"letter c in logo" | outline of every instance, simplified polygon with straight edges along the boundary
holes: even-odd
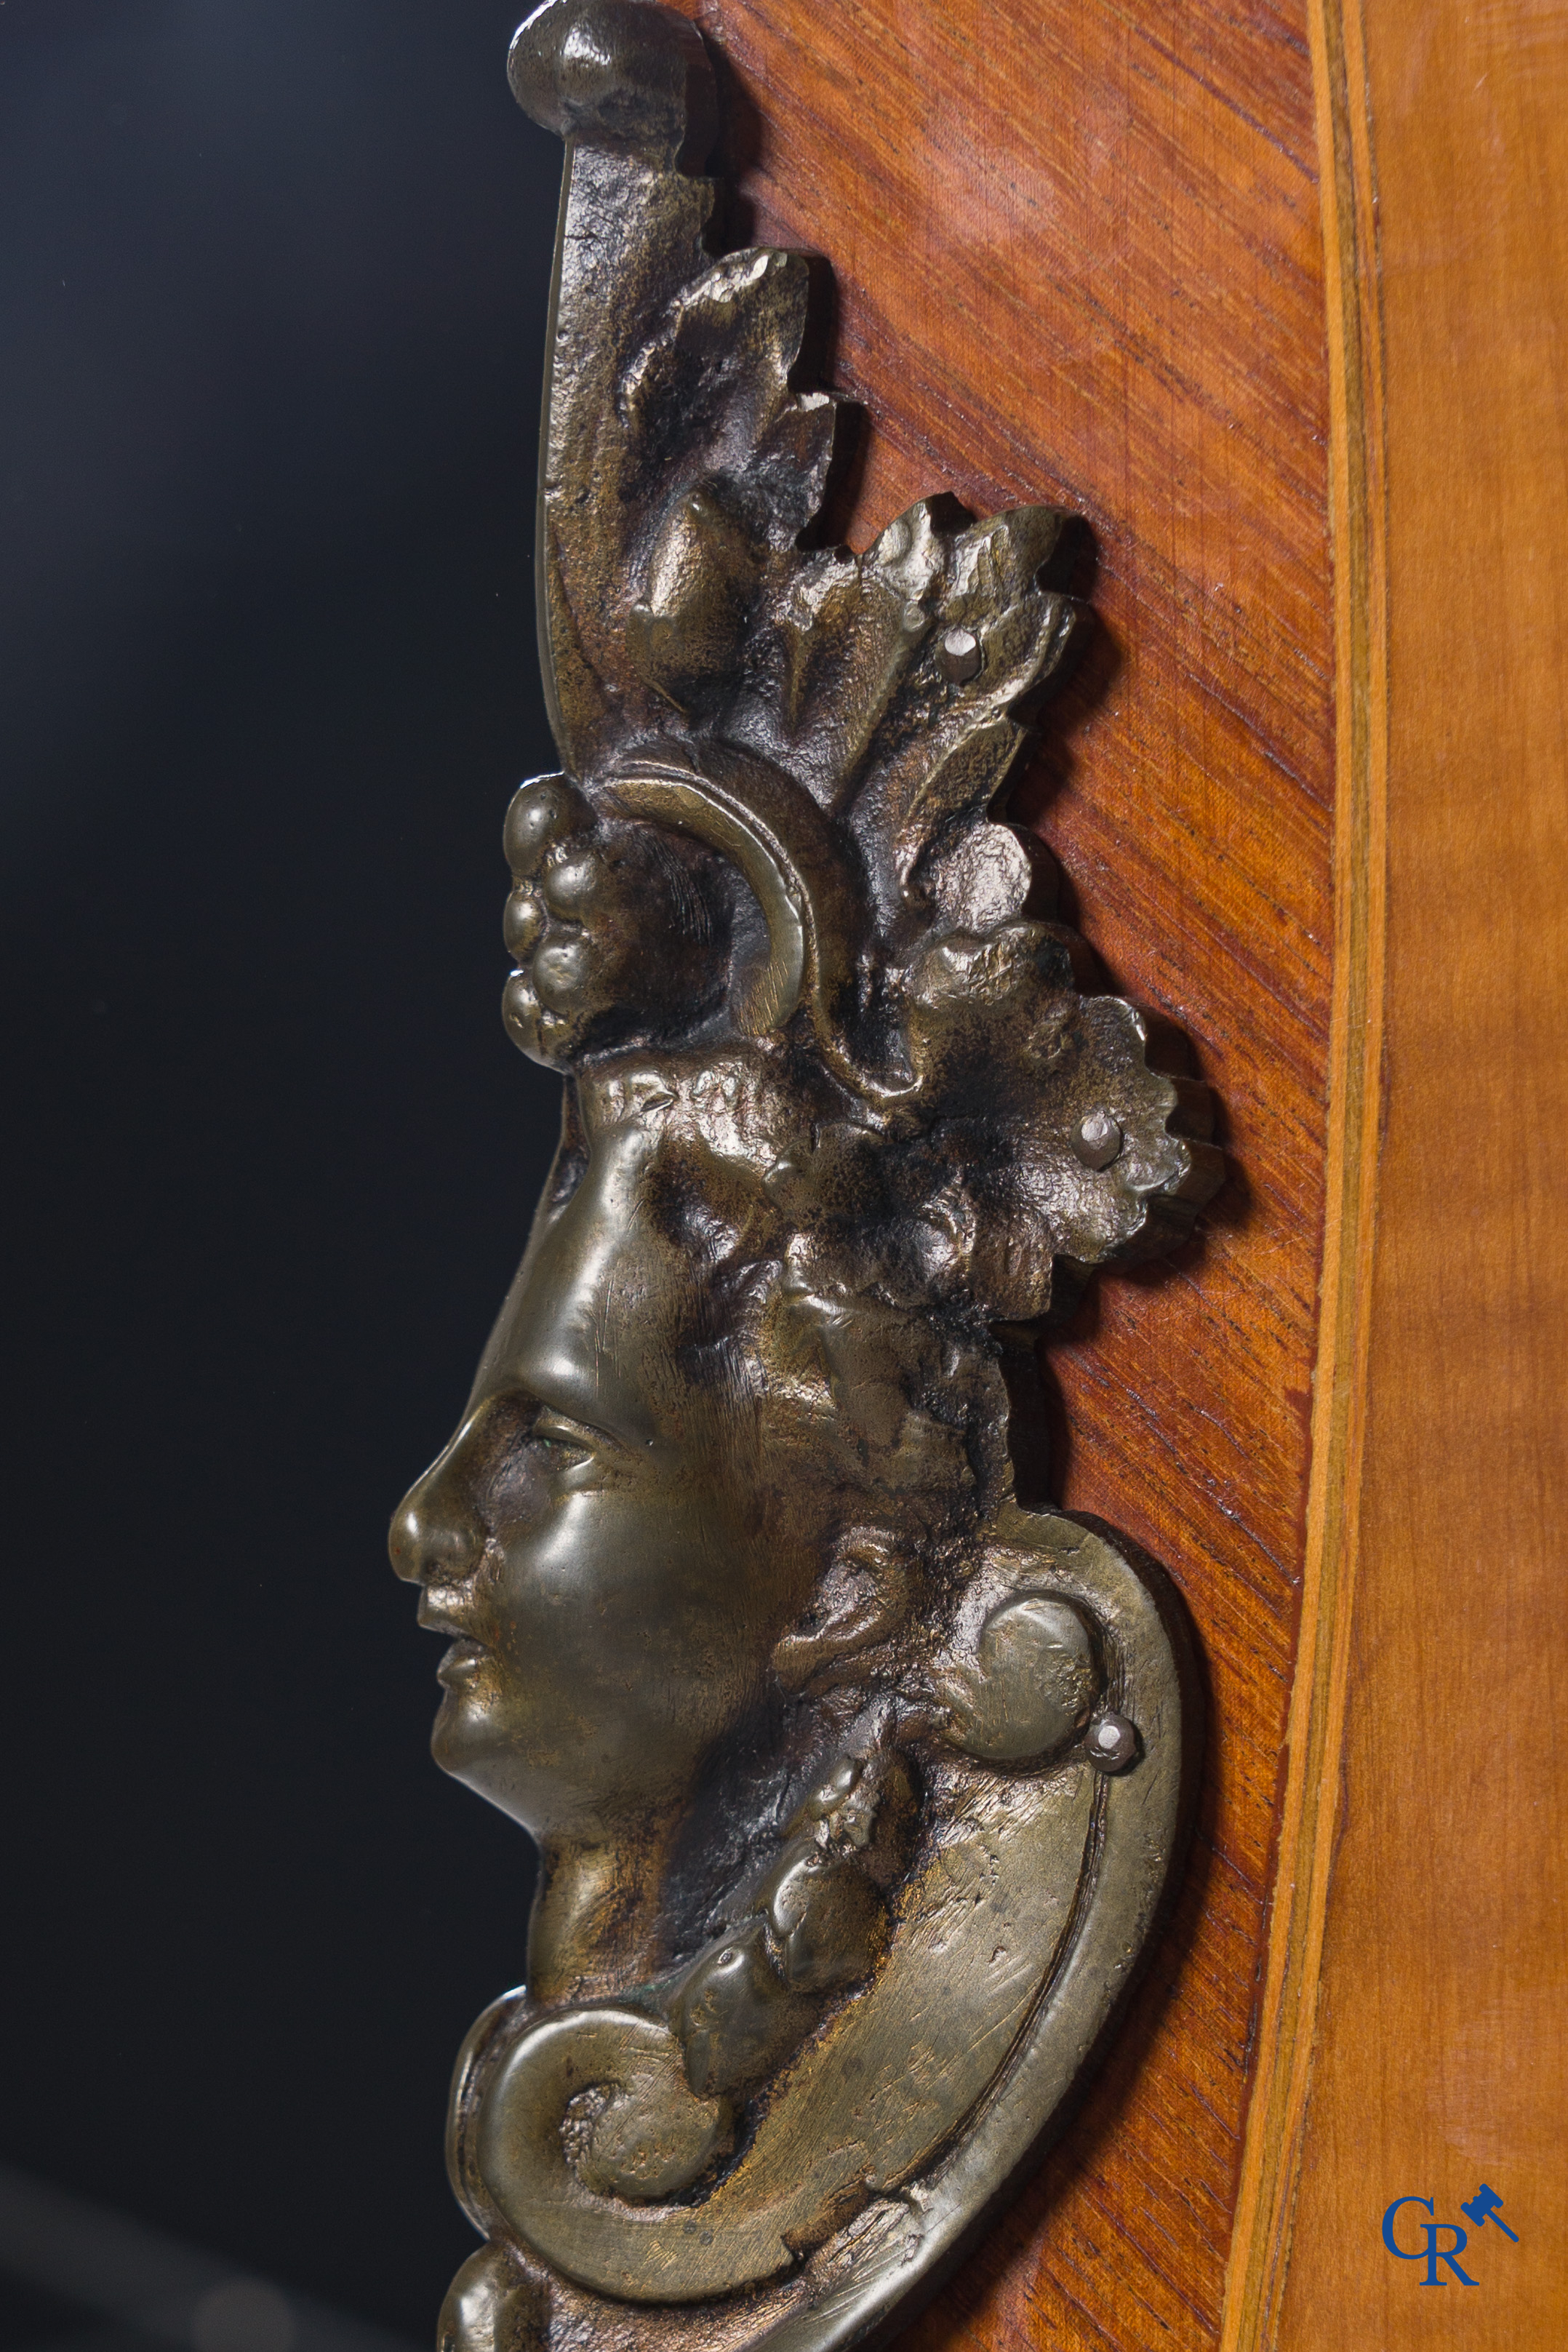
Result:
[[[1416,2260],[1426,2258],[1426,2247],[1407,2252],[1397,2244],[1394,2230],[1394,2216],[1403,2206],[1413,2203],[1423,2207],[1429,2215],[1436,2213],[1433,2200],[1420,2196],[1410,2195],[1397,2198],[1389,2206],[1383,2216],[1382,2233],[1384,2244],[1391,2253],[1402,2260]]]

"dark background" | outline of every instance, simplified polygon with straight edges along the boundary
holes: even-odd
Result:
[[[437,1649],[384,1563],[390,1508],[453,1425],[553,1140],[558,1087],[510,1051],[499,1024],[501,814],[519,777],[552,764],[533,656],[530,546],[534,437],[559,149],[511,103],[503,62],[520,0],[0,0],[0,666],[8,1294],[3,2157],[420,2339],[472,2236],[445,2189],[439,2147],[447,2069],[471,2016],[520,1975],[531,1857],[522,1835],[437,1772],[426,1751]]]

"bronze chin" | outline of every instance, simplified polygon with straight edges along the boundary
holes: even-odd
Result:
[[[510,77],[522,105],[568,140],[538,512],[542,649],[563,773],[524,785],[509,811],[506,1024],[521,1049],[566,1077],[561,1150],[457,1435],[398,1510],[392,1557],[447,1642],[437,1760],[528,1829],[542,1855],[526,1984],[480,2018],[458,2063],[449,2140],[454,2186],[487,2242],[455,2281],[440,2326],[445,2352],[524,2345],[845,2344],[906,2315],[1059,2120],[1114,2021],[1174,1875],[1192,1791],[1199,1727],[1181,1613],[1160,1571],[1101,1528],[1020,1503],[1014,1448],[1054,1287],[1173,1245],[1220,1178],[1202,1087],[1149,1067],[1139,1014],[1090,987],[1083,943],[1058,921],[1048,856],[996,814],[1030,702],[1058,677],[1085,616],[1067,591],[1068,518],[1036,507],[975,522],[945,499],[900,516],[863,554],[812,544],[837,432],[834,398],[795,389],[807,289],[798,256],[709,249],[712,184],[688,175],[713,132],[712,74],[699,34],[646,0],[551,0],[517,34]]]

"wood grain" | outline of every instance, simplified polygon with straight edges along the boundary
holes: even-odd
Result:
[[[1388,742],[1386,522],[1383,334],[1360,17],[1328,0],[1312,0],[1310,15],[1322,178],[1330,400],[1337,695],[1334,934],[1325,1230],[1302,1598],[1259,2033],[1225,2301],[1221,2352],[1247,2352],[1273,2341],[1287,2271],[1292,2206],[1310,2086],[1323,1932],[1336,1838],[1367,1408],[1365,1375],[1375,1234],[1385,996]]]
[[[1568,2341],[1568,2175],[1561,2152],[1568,2062],[1563,1878],[1568,1643],[1562,1571],[1568,1529],[1568,1249],[1562,1213],[1562,1138],[1568,1126],[1568,711],[1564,711],[1563,621],[1568,606],[1568,19],[1530,0],[1377,0],[1361,8],[1343,7],[1346,57],[1362,52],[1359,206],[1376,197],[1386,488],[1388,832],[1384,1116],[1363,1369],[1366,1424],[1335,1858],[1322,1939],[1318,2044],[1277,2340],[1283,2352],[1336,2345],[1551,2352]],[[1426,2291],[1423,2266],[1390,2257],[1378,2225],[1392,2198],[1418,2192],[1450,2221],[1484,2179],[1500,2193],[1517,2246],[1485,2226],[1461,2258],[1479,2285]]]
[[[1133,12],[1096,0],[852,0],[830,12],[799,0],[703,0],[696,14],[729,58],[741,110],[733,152],[756,236],[828,256],[839,289],[831,379],[866,403],[874,423],[843,517],[857,543],[915,497],[950,488],[977,509],[1045,498],[1086,515],[1096,540],[1098,641],[1073,691],[1054,711],[1019,802],[1057,850],[1112,983],[1180,1024],[1220,1097],[1235,1179],[1184,1260],[1106,1286],[1051,1354],[1060,1394],[1058,1491],[1068,1507],[1100,1512],[1169,1564],[1200,1629],[1214,1728],[1199,1844],[1183,1902],[1130,2022],[1079,2118],[1039,2177],[914,2331],[924,2352],[956,2342],[1187,2349],[1216,2342],[1255,2045],[1303,1560],[1325,1176],[1331,992],[1335,649],[1330,555],[1324,290],[1311,59],[1301,10],[1189,5]]]

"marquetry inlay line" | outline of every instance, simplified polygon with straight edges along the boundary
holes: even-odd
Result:
[[[1288,1760],[1254,2083],[1226,2281],[1219,2352],[1267,2352],[1275,2342],[1289,2252],[1294,2195],[1310,2088],[1324,1923],[1336,1832],[1366,1402],[1364,1377],[1377,1188],[1386,888],[1387,634],[1382,322],[1368,92],[1359,0],[1312,0],[1309,9],[1321,178],[1330,396],[1336,660],[1334,950],[1327,1192],[1300,1626],[1289,1719]]]

